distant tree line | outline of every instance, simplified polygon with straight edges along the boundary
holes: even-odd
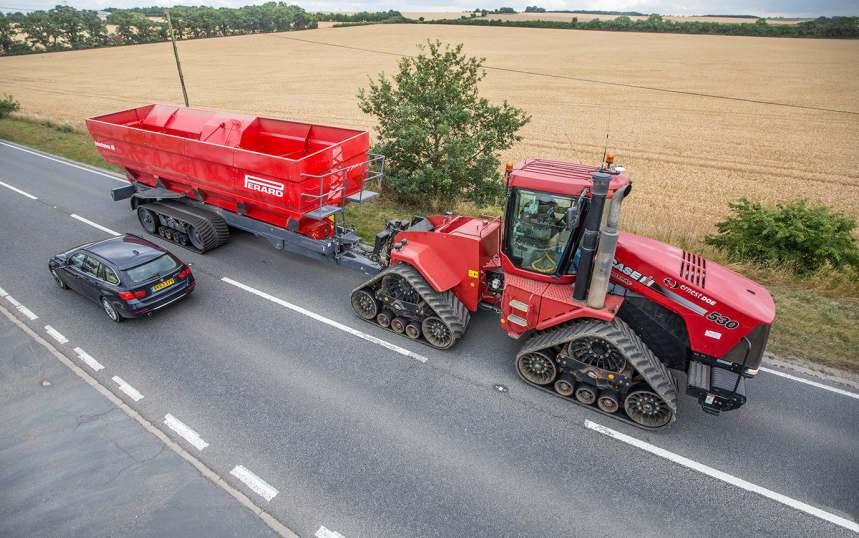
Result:
[[[813,38],[859,38],[859,17],[823,17],[795,24],[773,25],[767,23],[765,19],[759,19],[754,23],[732,23],[693,21],[677,21],[666,19],[658,15],[650,15],[646,19],[634,20],[627,16],[622,16],[609,20],[594,19],[580,22],[575,16],[569,22],[546,20],[510,20],[477,18],[441,19],[428,22],[434,24],[544,28],[667,33],[751,36]]]
[[[0,14],[0,55],[12,55],[166,41],[169,37],[162,7],[123,9],[109,9],[104,21],[95,10],[80,10],[67,6],[57,6],[47,11]],[[234,8],[222,8],[178,6],[170,9],[171,18],[177,39],[186,39],[287,31],[317,28],[316,18],[300,7],[280,2],[270,2],[265,4]],[[108,26],[113,26],[113,31],[108,31]]]
[[[348,23],[361,23],[386,22],[390,20],[405,19],[401,12],[393,10],[378,12],[370,12],[364,11],[350,14],[344,13],[335,13],[331,12],[327,13],[320,12],[315,14],[316,20],[321,21]]]

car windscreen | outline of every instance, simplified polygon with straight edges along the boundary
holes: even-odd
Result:
[[[166,254],[151,261],[136,267],[126,270],[126,273],[132,283],[141,283],[159,275],[163,275],[175,270],[178,266],[177,262],[170,256]]]

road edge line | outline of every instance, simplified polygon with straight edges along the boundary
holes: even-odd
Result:
[[[118,175],[115,175],[109,172],[100,170],[81,163],[80,164],[69,159],[57,156],[15,143],[13,143],[5,139],[0,139],[0,144],[13,149],[27,153],[79,169],[110,178],[123,183],[129,184],[130,182]]]
[[[700,473],[730,485],[758,495],[793,509],[854,532],[859,533],[859,522],[853,521],[747,481],[690,459],[665,449],[586,419],[583,424],[586,428],[672,462],[686,468]]]
[[[145,429],[195,468],[207,479],[237,500],[241,505],[250,510],[262,520],[267,526],[284,538],[299,538],[299,536],[270,514],[257,505],[243,493],[232,486],[220,475],[174,441],[166,434],[132,408],[126,404],[117,396],[60,352],[49,342],[43,338],[0,304],[0,312],[26,334],[46,349],[58,360],[84,381],[96,390],[112,403],[136,421]]]

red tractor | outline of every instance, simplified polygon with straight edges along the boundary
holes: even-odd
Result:
[[[757,374],[774,316],[774,304],[766,288],[688,251],[618,230],[621,205],[632,189],[629,178],[609,160],[598,167],[534,159],[506,170],[507,204],[504,220],[443,214],[387,223],[371,250],[346,223],[343,210],[347,202],[360,203],[377,195],[364,187],[383,176],[383,157],[369,155],[369,134],[364,131],[167,105],[152,104],[88,119],[87,126],[103,158],[124,169],[131,184],[112,190],[113,200],[129,199],[145,231],[201,253],[228,242],[231,227],[268,239],[276,247],[326,259],[376,275],[352,292],[351,304],[359,317],[386,329],[446,350],[465,335],[471,315],[481,304],[500,313],[500,324],[513,339],[526,338],[514,364],[523,381],[563,398],[648,428],[662,428],[675,419],[678,389],[671,371],[686,373],[686,392],[697,397],[704,410],[715,414],[745,404],[745,379]]]
[[[767,290],[753,281],[687,251],[617,229],[622,202],[631,190],[630,179],[610,162],[601,167],[534,159],[506,169],[507,202],[504,220],[448,215],[415,218],[411,223],[393,222],[377,238],[376,252],[387,253],[387,268],[352,292],[352,306],[359,317],[442,350],[452,347],[466,332],[471,314],[482,304],[497,310],[506,333],[514,339],[527,337],[514,362],[519,375],[527,383],[558,396],[649,428],[661,428],[674,420],[677,409],[677,388],[671,369],[687,373],[687,392],[697,397],[705,411],[716,414],[745,404],[744,380],[757,374],[774,316],[774,304]]]

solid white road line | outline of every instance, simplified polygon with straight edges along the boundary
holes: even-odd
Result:
[[[51,326],[46,324],[45,330],[50,336],[60,344],[64,344],[68,343],[68,339],[62,334]]]
[[[96,372],[104,369],[104,366],[99,363],[96,359],[91,356],[79,347],[75,347],[73,351],[78,355],[79,359],[87,365],[91,369]]]
[[[280,492],[248,469],[238,464],[230,473],[244,483],[250,489],[268,501],[275,497]]]
[[[39,198],[4,182],[0,181],[0,186],[6,187],[6,188],[33,200],[37,200]]]
[[[328,529],[324,526],[320,526],[320,527],[315,533],[316,538],[344,538],[344,536],[338,532]]]
[[[844,518],[746,481],[656,446],[593,422],[585,419],[585,427],[645,451],[734,486],[757,494],[782,504],[855,532],[859,532],[859,523]]]
[[[852,398],[859,399],[859,394],[851,392],[838,388],[810,380],[764,367],[758,368],[762,371],[805,384],[826,390]]]
[[[165,415],[164,424],[183,438],[194,447],[201,451],[209,445],[193,430],[185,424],[170,414]]]
[[[8,295],[8,294],[1,286],[0,288],[0,297],[4,297]]]
[[[117,232],[101,225],[76,214],[71,214],[70,216],[75,219],[91,226],[95,228],[115,236],[122,235]]]
[[[143,395],[136,389],[121,378],[117,376],[113,376],[112,380],[119,385],[119,389],[133,400],[136,402],[143,398]]]
[[[59,159],[37,152],[33,151],[14,145],[3,142],[0,142],[1,145],[20,151],[69,166],[85,171],[113,179],[113,180],[125,183],[129,183],[130,182],[118,176],[96,170],[73,163],[65,160]]]
[[[16,307],[16,309],[21,306],[22,306],[20,302],[19,302],[11,295],[7,293],[5,297],[12,305]]]
[[[298,306],[273,296],[249,286],[226,277],[224,277],[220,280],[258,296],[335,328],[386,348],[400,354],[414,359],[423,363],[427,362],[427,358],[421,355],[371,335],[367,334]]]

